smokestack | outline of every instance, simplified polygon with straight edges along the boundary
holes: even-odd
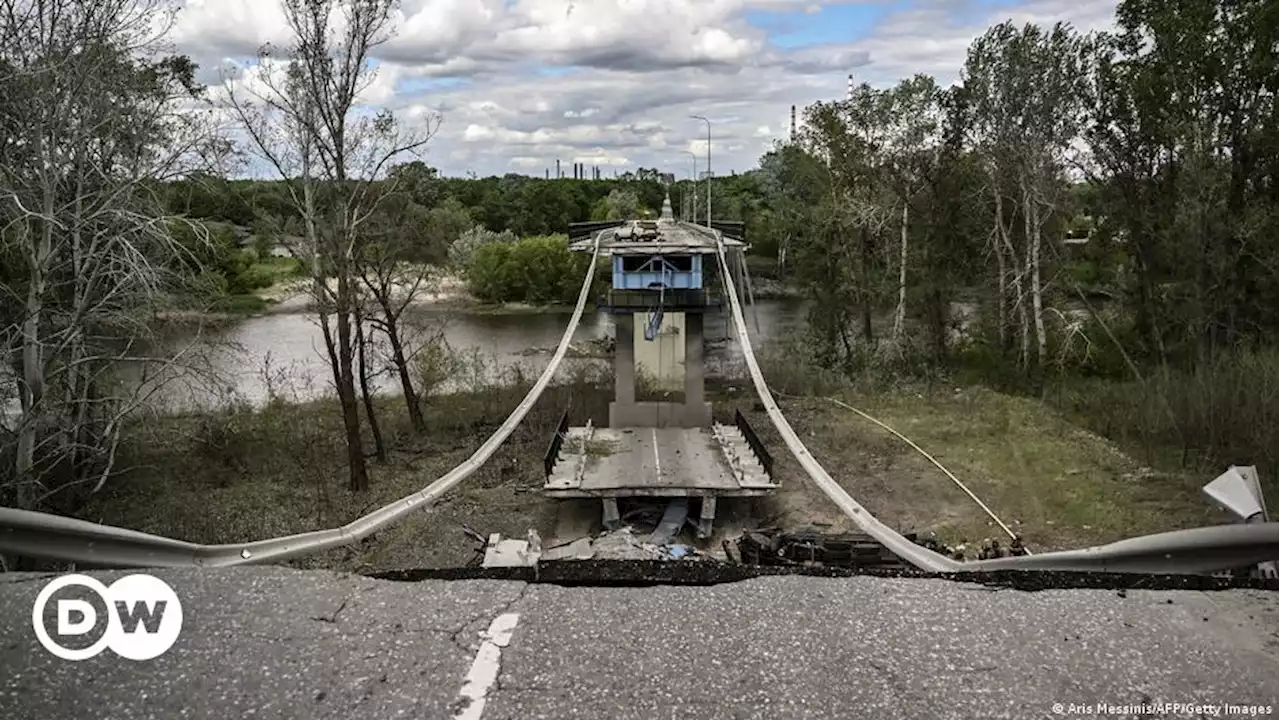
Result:
[[[796,134],[796,106],[792,104],[790,111],[790,140],[794,143]]]
[[[561,168],[561,162],[558,158],[556,161],[557,175],[557,179],[563,178]]]
[[[545,179],[549,179],[549,168],[545,168],[544,171],[544,175]]]
[[[847,90],[847,95],[846,99],[851,101],[853,99],[854,91],[854,76],[851,74],[848,75]]]

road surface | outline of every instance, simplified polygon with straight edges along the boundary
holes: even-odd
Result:
[[[183,601],[185,623],[175,646],[157,660],[138,663],[106,653],[81,662],[61,661],[38,646],[31,624],[31,605],[50,576],[0,575],[0,717],[14,720],[66,718],[481,718],[485,720],[707,718],[1055,718],[1054,703],[1204,703],[1277,705],[1276,594],[1266,591],[1011,590],[934,579],[770,577],[705,587],[571,587],[496,580],[397,582],[325,572],[253,567],[204,571],[158,571]],[[91,573],[108,585],[125,572]]]

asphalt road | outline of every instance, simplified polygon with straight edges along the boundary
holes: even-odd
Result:
[[[1277,701],[1276,593],[1263,591],[1008,590],[927,579],[770,577],[708,587],[590,588],[489,580],[402,582],[278,568],[243,568],[212,571],[158,571],[182,599],[185,622],[175,646],[155,661],[133,662],[106,653],[82,662],[59,660],[38,645],[31,623],[32,604],[48,576],[0,574],[0,718],[11,720],[70,718],[480,718],[492,720],[547,718],[635,719],[808,718],[1055,718],[1054,703],[1178,703],[1268,705],[1274,717]],[[1175,712],[1105,715],[1111,717],[1195,717]],[[458,699],[487,687],[483,703]],[[125,573],[91,573],[107,584]]]

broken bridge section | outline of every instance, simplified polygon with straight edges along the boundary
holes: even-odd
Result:
[[[732,424],[715,423],[705,395],[703,315],[723,307],[714,259],[719,251],[715,236],[673,222],[668,209],[658,222],[627,222],[599,239],[599,252],[611,255],[612,287],[599,306],[615,317],[615,397],[609,408],[608,427],[572,426],[564,416],[543,460],[547,479],[542,492],[553,499],[597,498],[602,502],[603,526],[611,531],[622,525],[617,501],[631,498],[668,499],[667,509],[651,542],[663,545],[677,537],[686,520],[695,520],[698,538],[710,537],[718,499],[769,495],[778,487],[772,477],[772,458],[740,412]],[[656,378],[684,391],[679,402],[642,402],[637,400],[637,376],[642,356],[657,355],[659,368],[669,369],[673,376]],[[672,362],[662,363],[664,335],[654,330],[669,317],[682,336]],[[737,253],[747,249],[742,240],[726,239],[724,245]],[[582,241],[574,243],[572,227],[570,249],[585,250]]]

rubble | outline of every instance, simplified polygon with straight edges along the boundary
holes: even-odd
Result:
[[[690,560],[705,557],[702,553],[687,545],[679,544],[654,544],[638,538],[630,526],[623,526],[617,530],[604,532],[593,537],[584,537],[562,545],[546,549],[542,556],[543,561],[563,560],[570,561],[593,560]]]

